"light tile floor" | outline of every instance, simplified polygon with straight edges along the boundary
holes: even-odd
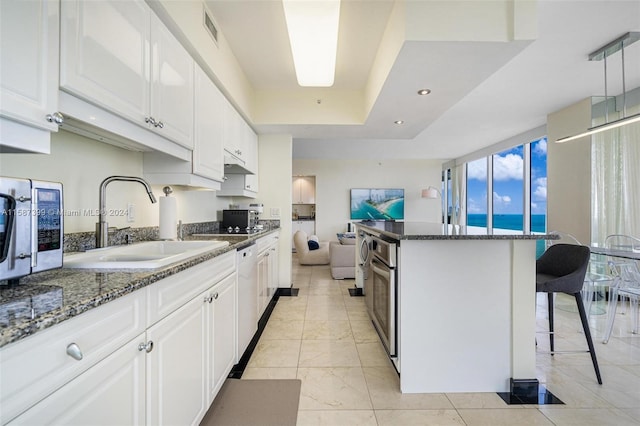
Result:
[[[293,255],[293,286],[300,289],[298,297],[281,297],[277,304],[245,371],[243,379],[270,378],[298,378],[302,380],[298,419],[299,426],[316,425],[511,425],[640,425],[640,335],[632,335],[628,315],[618,314],[613,336],[607,345],[601,343],[607,314],[591,315],[590,322],[604,384],[598,386],[588,353],[550,356],[542,353],[537,356],[538,380],[567,405],[507,405],[495,393],[400,394],[398,378],[367,315],[363,298],[349,296],[348,289],[354,286],[354,280],[332,280],[328,266],[299,266]],[[559,296],[556,301],[556,350],[582,349],[586,346],[573,298]],[[538,299],[538,328],[547,328],[546,296],[540,295]],[[539,350],[548,350],[548,336],[538,335]],[[603,302],[598,302],[594,310],[607,309]]]

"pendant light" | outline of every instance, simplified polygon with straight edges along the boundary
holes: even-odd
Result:
[[[625,57],[624,49],[640,39],[640,32],[629,32],[616,39],[595,51],[589,55],[589,61],[603,60],[604,68],[605,106],[605,124],[592,127],[579,134],[558,139],[555,143],[561,143],[570,141],[594,134],[640,121],[640,114],[636,114],[629,116],[626,115]],[[618,51],[621,51],[622,75],[622,97],[623,101],[622,114],[622,118],[615,120],[609,121],[608,114],[607,66],[607,58]]]

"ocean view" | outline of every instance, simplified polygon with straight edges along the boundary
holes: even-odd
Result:
[[[493,227],[497,229],[522,230],[523,228],[523,214],[494,214],[493,219]],[[542,214],[531,215],[531,231],[542,233],[546,231],[546,215]],[[467,214],[467,226],[482,227],[487,227],[487,214]]]

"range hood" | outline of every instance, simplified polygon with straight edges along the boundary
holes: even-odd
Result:
[[[228,151],[224,150],[224,174],[255,174],[246,168],[246,162]]]

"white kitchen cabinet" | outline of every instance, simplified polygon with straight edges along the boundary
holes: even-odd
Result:
[[[297,176],[292,178],[292,194],[293,204],[315,204],[315,177],[311,176]]]
[[[129,342],[97,364],[12,421],[9,425],[88,425],[93,424],[116,425],[141,425],[145,423],[145,352],[139,350],[138,345],[143,342],[145,337],[144,333]]]
[[[277,235],[272,234],[259,239],[257,243],[258,249],[258,319],[262,316],[269,303],[273,297],[279,285],[278,282],[279,277],[278,272],[278,257],[279,253],[278,248],[279,240]]]
[[[193,128],[194,64],[192,58],[142,0],[122,1],[109,0],[92,2],[76,0],[61,1],[60,70],[60,89],[86,100],[184,146],[193,148]]]
[[[270,275],[268,287],[268,296],[269,300],[271,300],[279,287],[279,236],[272,236],[272,242],[269,249],[271,253],[269,257],[269,269]]]
[[[236,360],[236,294],[235,251],[231,251],[204,262],[34,335],[0,349],[0,423],[32,424],[186,425],[199,423]]]
[[[52,0],[35,0],[31,1],[0,1],[0,75],[0,127],[2,131],[0,142],[2,149],[8,152],[27,152],[50,153],[50,132],[59,130],[55,122],[47,120],[47,116],[58,111],[59,37],[59,2]]]
[[[206,294],[208,305],[207,317],[209,318],[208,330],[207,387],[207,402],[211,403],[219,391],[232,368],[237,361],[236,346],[237,312],[237,274],[232,274],[216,285]]]
[[[269,302],[268,293],[270,276],[269,267],[269,259],[270,253],[268,249],[263,252],[258,254],[258,260],[257,267],[258,271],[257,278],[257,295],[258,301],[257,306],[258,310],[257,314],[260,319]]]
[[[193,156],[193,172],[198,175],[222,182],[224,174],[223,153],[223,105],[224,97],[215,85],[200,67],[196,66],[196,86],[195,99],[196,103],[195,114],[195,142]]]
[[[155,14],[151,12],[151,66],[152,74],[150,116],[158,122],[157,126],[150,126],[151,129],[156,131],[163,136],[189,148],[194,148],[194,69],[195,63],[190,55]]]
[[[242,127],[244,120],[229,101],[226,98],[223,102],[223,128],[224,150],[239,160],[245,168],[246,167],[247,159],[247,154],[243,137],[243,127]]]
[[[247,169],[254,173],[245,175],[245,189],[249,191],[258,192],[259,188],[259,172],[258,165],[259,153],[257,136],[251,127],[245,122],[243,122],[243,140],[247,155],[246,154]]]
[[[195,70],[195,139],[190,161],[182,161],[158,152],[144,152],[144,177],[151,183],[165,185],[182,185],[200,187],[216,190],[220,190],[223,179],[223,165],[222,115],[223,95],[200,67],[196,65]]]
[[[242,150],[240,150],[244,159],[243,167],[252,172],[254,174],[225,173],[226,180],[223,182],[221,190],[216,194],[220,196],[241,196],[249,198],[256,198],[259,188],[258,159],[259,154],[258,145],[258,139],[256,134],[247,123],[246,124],[238,114],[237,117],[241,120],[238,124],[238,137],[241,141]]]
[[[143,332],[146,327],[146,298],[144,292],[135,292],[77,316],[20,341],[3,347],[0,351],[0,400],[2,423],[10,420],[102,361],[109,355]]]
[[[198,425],[209,407],[206,397],[206,356],[207,304],[204,298],[198,296],[147,330],[146,339],[154,344],[146,359],[147,412],[146,425]]]

